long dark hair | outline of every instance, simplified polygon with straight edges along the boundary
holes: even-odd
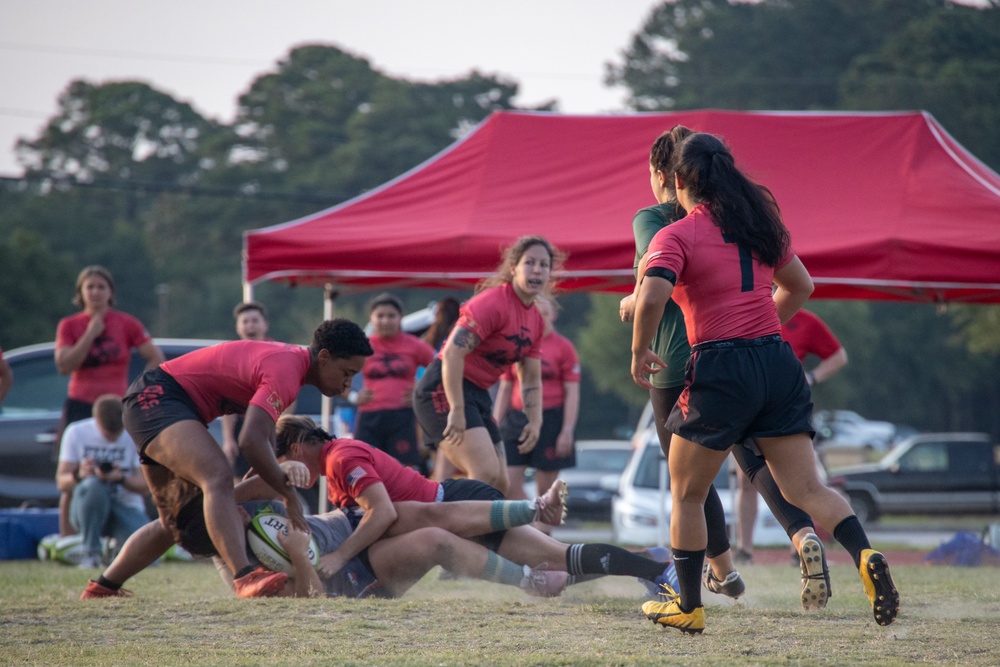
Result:
[[[721,139],[706,133],[695,133],[678,144],[674,151],[673,170],[680,178],[693,201],[705,204],[725,236],[752,254],[756,259],[769,266],[775,266],[787,252],[790,245],[790,235],[783,223],[776,201],[769,190],[753,182],[737,168],[731,152]]]
[[[434,320],[422,337],[424,341],[431,345],[435,350],[439,350],[447,338],[459,317],[460,307],[459,301],[452,297],[445,297],[436,303]]]

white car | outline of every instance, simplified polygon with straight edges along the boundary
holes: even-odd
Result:
[[[640,546],[668,545],[671,504],[667,466],[653,427],[648,427],[621,477],[617,493],[612,502],[612,536],[615,543]],[[786,546],[791,543],[784,530],[762,500],[758,505],[758,513],[754,533],[754,546]],[[723,504],[731,538],[734,534],[736,512],[735,507],[735,479],[730,473],[730,466],[736,466],[730,456],[714,482]]]
[[[869,420],[850,410],[821,410],[814,415],[813,424],[817,434],[815,439],[817,446],[827,450],[840,449],[854,449],[885,453],[894,445],[898,437],[896,425],[890,422]]]

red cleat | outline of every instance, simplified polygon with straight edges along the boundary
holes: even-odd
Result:
[[[90,580],[87,586],[81,595],[80,600],[110,597],[132,597],[133,593],[131,591],[121,588],[114,590],[106,587],[98,583],[94,580]]]
[[[234,581],[236,591],[238,598],[271,597],[275,596],[282,591],[288,579],[288,574],[273,572],[262,567],[259,567],[253,571]]]

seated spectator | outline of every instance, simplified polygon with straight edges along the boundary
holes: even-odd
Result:
[[[99,396],[93,406],[93,417],[75,422],[68,426],[62,437],[56,479],[59,489],[70,496],[69,516],[73,527],[82,535],[85,554],[80,563],[81,568],[94,568],[100,565],[102,536],[113,536],[119,545],[149,520],[145,509],[144,496],[148,494],[147,484],[141,471],[137,450],[132,439],[123,427],[121,398],[113,393]]]

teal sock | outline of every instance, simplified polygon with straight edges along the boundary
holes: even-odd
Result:
[[[535,512],[534,501],[523,500],[509,501],[498,501],[492,501],[490,515],[490,527],[492,532],[523,525],[530,524],[533,520]]]
[[[502,557],[491,551],[488,555],[486,563],[482,575],[479,577],[484,580],[508,585],[519,586],[525,575],[524,567]]]

